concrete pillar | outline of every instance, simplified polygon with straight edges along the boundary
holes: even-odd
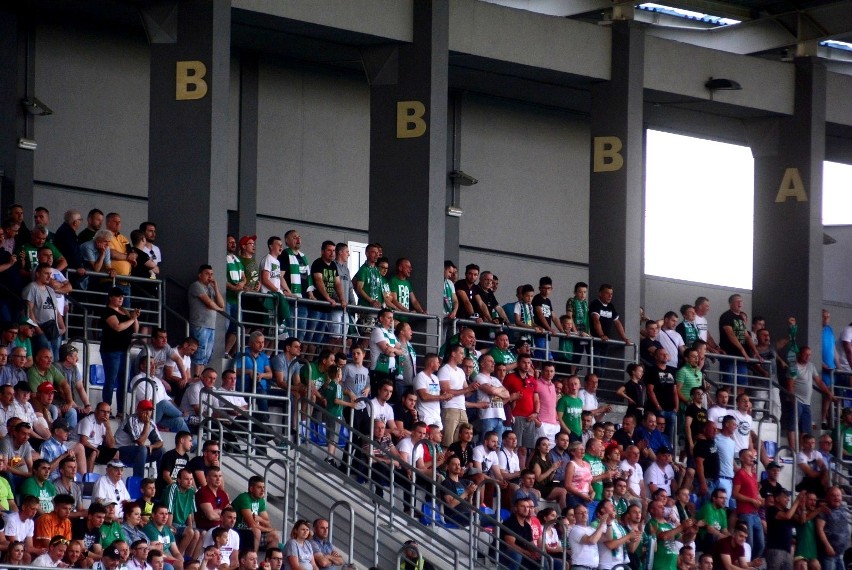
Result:
[[[226,0],[190,0],[177,3],[159,4],[142,10],[150,43],[151,63],[149,192],[149,218],[167,230],[160,233],[160,245],[165,253],[164,273],[187,286],[196,279],[198,266],[207,262],[212,265],[224,296],[225,243],[227,216],[225,195],[228,139],[227,133],[230,60],[230,2]],[[177,287],[169,287],[169,305],[180,309],[186,306],[186,294]]]
[[[638,342],[639,313],[641,286],[643,243],[642,227],[644,206],[644,132],[643,121],[644,33],[634,20],[613,21],[612,35],[611,80],[593,88],[591,112],[592,158],[590,188],[589,249],[589,298],[594,299],[601,283],[610,283],[614,288],[614,303],[619,312],[628,337]]]
[[[419,0],[413,4],[414,20],[413,44],[373,48],[362,52],[371,87],[370,189],[369,206],[369,240],[381,242],[393,268],[397,256],[409,256],[413,265],[412,283],[415,293],[430,313],[440,313],[442,305],[442,277],[445,248],[447,165],[448,34],[449,0]]]
[[[33,118],[26,114],[21,102],[27,95],[27,86],[33,70],[27,64],[29,60],[26,55],[31,54],[30,33],[25,22],[13,11],[6,9],[0,9],[0,191],[2,216],[5,220],[8,207],[15,202],[23,205],[25,214],[24,219],[27,227],[32,228],[34,159],[34,151],[18,148],[18,140],[23,137],[32,138],[32,124]]]
[[[815,57],[796,58],[795,108],[793,116],[750,124],[749,133],[755,168],[754,225],[753,313],[764,316],[774,338],[786,335],[787,316],[795,316],[799,324],[798,344],[807,344],[813,348],[815,364],[820,355],[823,282],[822,170],[825,156],[826,68]]]

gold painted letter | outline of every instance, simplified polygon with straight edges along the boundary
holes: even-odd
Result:
[[[622,142],[618,137],[612,136],[594,137],[593,150],[593,172],[608,172],[620,170],[623,167],[624,159],[620,152],[623,146]]]
[[[807,202],[808,200],[803,181],[798,168],[791,167],[786,169],[775,200],[776,203],[782,203],[786,202],[788,198],[795,198],[797,202]]]
[[[412,101],[399,101],[397,104],[397,138],[414,138],[422,136],[427,131],[427,125],[423,117],[425,115],[426,109],[423,103],[419,101],[414,100]]]
[[[204,63],[200,61],[178,61],[176,64],[176,100],[190,100],[201,99],[207,94],[208,88],[207,82],[203,79],[206,74],[206,67]]]

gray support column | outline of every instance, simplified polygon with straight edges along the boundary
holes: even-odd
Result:
[[[225,193],[228,139],[227,135],[230,58],[230,2],[226,0],[188,0],[168,5],[158,5],[144,14],[151,47],[150,145],[149,174],[149,218],[158,223],[165,262],[164,273],[187,285],[196,279],[198,265],[211,263],[224,295],[224,248],[227,220]],[[172,286],[169,303],[182,308],[185,304],[185,294]]]
[[[28,56],[32,55],[28,43],[28,33],[18,15],[8,10],[0,10],[0,195],[3,219],[5,219],[8,207],[15,202],[24,205],[26,227],[32,227],[34,159],[34,151],[17,148],[20,137],[32,137],[27,128],[29,119],[25,112],[21,103],[27,94],[28,76],[31,70]]]
[[[415,293],[431,313],[439,313],[442,306],[442,282],[445,236],[447,173],[448,25],[449,15],[448,0],[418,0],[414,5],[414,40],[412,44],[371,50],[364,53],[364,61],[371,84],[371,107],[369,240],[381,242],[392,265],[399,256],[410,257],[414,268],[412,279]]]
[[[825,155],[826,69],[816,58],[803,57],[796,59],[795,107],[793,116],[752,125],[750,129],[751,146],[755,161],[754,226],[753,313],[764,316],[775,339],[785,335],[787,316],[795,316],[799,324],[798,344],[807,344],[813,348],[815,362],[819,359],[821,342],[821,314],[823,294],[823,277],[822,174]]]
[[[614,21],[612,28],[611,80],[594,88],[592,92],[591,124],[592,148],[590,191],[589,250],[589,298],[594,299],[601,283],[610,283],[614,288],[614,302],[621,315],[625,331],[632,341],[638,341],[641,270],[643,247],[642,225],[644,206],[644,142],[643,123],[644,33],[634,21]]]
[[[257,209],[258,132],[258,91],[259,87],[258,62],[256,55],[250,55],[241,58],[240,69],[240,123],[239,166],[238,227],[239,235],[254,235],[256,231]]]

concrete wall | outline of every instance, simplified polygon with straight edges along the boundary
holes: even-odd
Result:
[[[461,169],[479,179],[479,184],[461,189],[461,204],[465,211],[460,223],[460,244],[522,255],[526,254],[582,263],[588,262],[589,152],[589,132],[587,123],[569,115],[495,100],[472,97],[464,101],[461,132]]]
[[[97,33],[77,29],[69,31],[56,26],[39,26],[36,33],[35,48],[36,56],[34,94],[54,110],[54,115],[34,118],[34,137],[39,145],[35,155],[35,180],[147,197],[149,128],[149,68],[148,47],[143,38],[131,39],[100,28]]]
[[[259,71],[258,190],[258,214],[366,230],[368,226],[369,162],[369,89],[362,76],[349,77],[318,70],[299,69],[262,64]]]

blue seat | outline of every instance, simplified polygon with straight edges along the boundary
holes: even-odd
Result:
[[[136,476],[129,476],[125,482],[127,490],[132,500],[136,501],[142,496],[141,487],[142,477]]]
[[[422,514],[420,518],[421,523],[425,525],[430,525],[434,521],[435,525],[441,527],[449,529],[456,529],[461,528],[457,525],[446,521],[440,511],[440,507],[435,511],[432,510],[432,502],[424,502],[422,506]]]
[[[82,498],[91,499],[94,485],[101,475],[99,473],[91,472],[87,473],[83,476],[82,493],[81,492]]]
[[[92,386],[103,386],[105,382],[105,376],[104,369],[102,364],[91,364],[89,367],[89,384]]]

